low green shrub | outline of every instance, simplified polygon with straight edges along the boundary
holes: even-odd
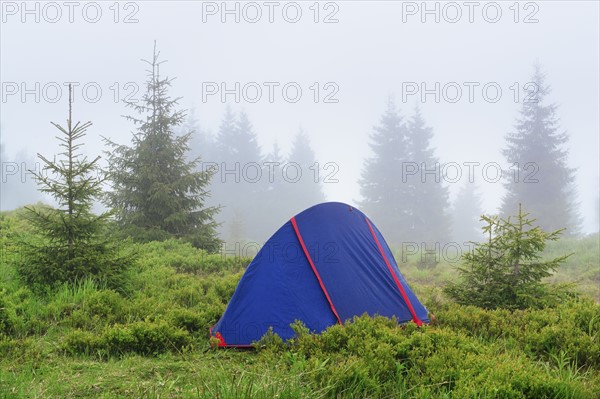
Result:
[[[127,325],[117,325],[108,329],[103,335],[103,341],[109,353],[114,354],[133,352],[144,355],[154,355],[165,352],[172,351],[178,351],[191,344],[191,338],[188,332],[173,326],[164,321],[158,321],[154,322],[138,322]]]
[[[202,302],[202,296],[195,287],[191,286],[180,288],[171,293],[175,304],[188,308],[192,308],[198,305]]]
[[[138,267],[142,269],[147,269],[155,267],[158,265],[171,267],[178,272],[197,275],[217,274],[221,275],[239,272],[244,269],[249,263],[251,259],[243,257],[230,256],[226,256],[222,254],[210,254],[203,250],[193,247],[190,243],[183,240],[169,239],[170,240],[151,242],[144,244],[139,244],[137,247],[138,252],[142,252],[146,255],[138,261]]]
[[[115,291],[109,290],[101,290],[91,294],[80,303],[77,309],[73,311],[69,320],[68,324],[76,328],[81,328],[90,330],[117,323],[123,323],[127,321],[129,314],[127,303],[123,297]]]
[[[129,300],[128,312],[128,317],[130,321],[141,321],[157,317],[159,315],[167,311],[167,309],[171,308],[171,303],[164,301],[159,297],[140,295],[137,296]]]
[[[206,319],[204,314],[193,311],[188,309],[176,308],[170,314],[171,322],[174,326],[182,329],[191,333],[195,333],[200,331],[205,334],[210,326],[209,322]]]
[[[565,378],[556,372],[556,367],[545,367],[538,361],[530,358],[519,348],[508,348],[500,342],[486,341],[462,331],[440,326],[430,326],[418,328],[412,323],[400,326],[393,320],[380,317],[370,318],[364,315],[342,326],[336,324],[319,335],[313,335],[297,323],[293,326],[296,336],[286,349],[280,349],[276,339],[269,333],[262,340],[263,355],[272,362],[284,353],[290,369],[301,368],[309,383],[316,384],[326,397],[407,397],[426,398],[430,397],[525,398],[595,398],[594,388],[575,378]],[[576,369],[575,373],[584,372]]]
[[[126,315],[126,304],[124,298],[117,292],[110,290],[103,290],[94,293],[85,301],[84,308],[87,314],[91,317],[98,317],[108,321],[109,323],[116,322],[122,322]]]
[[[30,367],[35,368],[44,361],[48,353],[48,347],[39,341],[32,337],[18,338],[12,338],[0,335],[0,360],[5,359],[12,359],[12,367],[18,363],[27,363]],[[0,383],[3,379],[2,371],[0,368]],[[5,393],[1,390],[0,391],[0,396]]]
[[[0,289],[0,337],[5,336],[11,336],[15,333],[16,315],[13,304],[9,300],[4,290]]]
[[[452,304],[447,305],[436,312],[437,322],[442,326],[493,342],[500,339],[518,346],[535,359],[548,360],[554,354],[565,352],[580,366],[591,367],[600,371],[600,306],[588,300],[572,300],[554,308],[518,310],[514,311],[504,310],[486,310],[472,306],[464,306]]]
[[[284,341],[274,332],[272,327],[270,327],[260,340],[254,343],[253,347],[260,349],[267,350],[277,353],[284,349]]]
[[[70,332],[63,341],[62,347],[65,352],[73,355],[78,354],[89,355],[101,353],[107,355],[120,355],[128,353],[136,353],[141,355],[152,356],[167,352],[176,352],[182,350],[193,343],[189,333],[164,321],[145,321],[124,325],[120,324],[107,327],[100,336],[91,332],[78,329]]]
[[[97,334],[87,331],[77,329],[69,332],[64,339],[62,345],[62,349],[66,352],[73,355],[77,354],[90,355],[96,352],[102,346],[101,339]]]

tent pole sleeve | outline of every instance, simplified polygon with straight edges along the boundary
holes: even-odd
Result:
[[[382,256],[396,284],[412,316],[413,320],[418,326],[422,326],[422,321],[418,318],[410,301],[396,274],[395,274],[387,257],[384,252],[382,247],[368,218],[364,217],[367,223],[371,233]]]
[[[299,242],[306,257],[313,271],[324,294],[329,304],[331,309],[340,325],[343,324],[336,310],[330,297],[320,276],[310,255],[307,249],[303,239],[301,235],[294,216],[290,220],[291,222]]]

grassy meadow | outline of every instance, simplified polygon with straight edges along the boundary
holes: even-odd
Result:
[[[444,296],[440,287],[455,277],[454,264],[443,262],[427,268],[412,260],[400,264],[401,272],[436,318],[430,325],[419,329],[411,323],[401,326],[388,319],[362,316],[343,326],[333,326],[319,336],[312,335],[299,323],[293,325],[298,337],[285,344],[276,336],[268,334],[252,350],[214,349],[209,341],[208,329],[222,314],[250,259],[208,254],[176,240],[143,244],[123,243],[123,250],[137,253],[137,260],[127,276],[129,286],[121,293],[86,280],[44,294],[33,292],[19,281],[14,264],[19,260],[19,239],[30,232],[19,211],[1,214],[0,309],[0,398],[339,398],[600,398],[600,274],[598,236],[566,238],[549,246],[546,256],[574,253],[549,281],[553,284],[569,284],[573,292],[562,304],[552,308],[511,311],[489,310],[457,305]]]

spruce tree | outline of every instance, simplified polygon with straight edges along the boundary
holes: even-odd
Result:
[[[375,222],[392,245],[399,245],[403,242],[412,241],[410,236],[411,226],[407,223],[411,215],[409,205],[410,192],[407,184],[403,184],[402,173],[403,163],[409,161],[407,129],[392,99],[390,97],[386,110],[381,118],[379,126],[374,127],[371,137],[370,147],[374,155],[365,161],[359,182],[362,199],[361,207]]]
[[[467,182],[460,188],[453,205],[452,209],[453,223],[452,234],[453,238],[458,244],[463,245],[464,243],[480,241],[483,237],[480,230],[480,216],[482,213],[481,198],[475,183]]]
[[[535,85],[536,92],[525,98],[515,130],[506,136],[507,145],[502,152],[511,167],[505,174],[505,187],[507,191],[501,206],[501,214],[506,215],[520,203],[530,210],[542,228],[550,231],[565,227],[567,235],[577,234],[580,227],[580,219],[578,215],[574,187],[575,170],[567,165],[568,153],[566,147],[568,140],[568,134],[560,129],[556,104],[547,104],[547,97],[551,90],[540,67],[536,66],[532,81]],[[532,94],[526,90],[526,95]]]
[[[212,164],[216,164],[215,168],[215,173],[210,183],[211,201],[220,207],[220,211],[217,217],[219,224],[217,230],[221,237],[225,237],[225,241],[229,241],[233,242],[232,237],[231,225],[234,214],[232,203],[233,199],[229,189],[231,184],[227,185],[227,180],[236,181],[236,176],[228,175],[226,169],[235,167],[230,164],[228,144],[224,144],[225,141],[232,141],[235,135],[236,123],[236,118],[231,108],[227,106],[216,135],[215,135],[213,158],[206,160]],[[244,231],[238,231],[235,235],[245,235]]]
[[[311,206],[325,201],[325,196],[322,189],[322,183],[323,179],[322,172],[323,165],[318,163],[314,152],[310,144],[309,138],[301,128],[293,140],[287,162],[282,169],[283,186],[285,191],[286,204],[289,213],[295,214]]]
[[[430,144],[433,134],[432,129],[426,126],[420,111],[417,107],[414,114],[407,122],[407,144],[410,165],[418,170],[416,174],[406,173],[403,177],[403,182],[408,190],[408,196],[406,200],[410,209],[407,222],[410,226],[410,240],[419,243],[439,243],[443,246],[449,239],[450,233],[450,217],[448,213],[448,191],[440,171],[441,165]],[[405,171],[410,170],[405,167]]]
[[[272,150],[266,155],[265,159],[265,163],[271,162],[277,164],[273,166],[274,171],[272,173],[272,180],[273,180],[272,184],[276,184],[281,183],[281,179],[276,179],[277,173],[277,169],[280,169],[284,162],[283,157],[281,153],[281,149],[277,141],[273,142]],[[265,165],[265,168],[268,169],[268,165]],[[269,173],[267,169],[267,173]]]
[[[274,206],[276,208],[268,207],[275,210],[278,205],[281,209],[281,203],[285,187],[285,182],[283,178],[282,171],[285,165],[285,161],[284,159],[277,141],[274,141],[272,149],[265,157],[263,168],[263,172],[264,188],[267,194],[265,196],[268,203]]]
[[[228,225],[229,229],[228,240],[232,243],[237,243],[241,245],[245,243],[247,234],[246,231],[246,219],[245,215],[240,212],[239,209],[234,209],[232,219]]]
[[[227,163],[226,168],[232,172],[231,174],[226,176],[226,181],[236,182],[236,177],[242,182],[242,170],[245,165],[252,162],[260,164],[262,161],[261,149],[258,143],[256,134],[247,114],[243,111],[237,118],[228,105],[223,118],[216,139],[216,156],[223,162]],[[239,166],[240,173],[235,176],[233,172]],[[252,174],[251,178],[255,176]]]
[[[501,308],[519,309],[557,304],[560,299],[556,290],[550,290],[542,279],[550,276],[569,255],[563,256],[548,260],[542,260],[542,253],[546,246],[546,241],[556,241],[563,230],[545,232],[538,226],[534,226],[535,219],[530,219],[529,214],[522,211],[519,203],[516,218],[501,218],[497,216],[482,216],[481,220],[486,222],[482,230],[487,237],[487,241],[476,246],[474,250],[463,256],[464,266],[457,268],[461,276],[461,281],[447,284],[444,291],[460,304],[473,305],[489,309]]]
[[[186,117],[184,122],[178,130],[178,135],[190,134],[190,139],[188,144],[190,149],[187,153],[187,161],[193,161],[199,158],[203,164],[204,163],[214,160],[214,139],[210,132],[201,128],[199,121],[193,108],[192,108]],[[206,169],[206,165],[199,164],[198,170]]]
[[[69,109],[66,127],[51,122],[61,133],[57,138],[63,151],[59,154],[60,158],[51,160],[38,153],[38,156],[44,165],[42,171],[32,171],[40,187],[41,192],[50,194],[58,203],[58,208],[34,206],[26,207],[26,214],[36,233],[35,239],[24,242],[24,259],[18,266],[18,271],[25,282],[37,289],[44,291],[46,287],[51,287],[64,282],[72,282],[88,277],[114,288],[122,289],[125,285],[123,271],[130,265],[132,258],[128,255],[121,256],[115,240],[111,240],[108,230],[109,213],[104,213],[98,216],[92,213],[92,206],[101,196],[104,177],[102,169],[98,166],[99,156],[90,161],[81,153],[82,141],[92,122],[74,123],[72,119],[72,89],[69,85]]]
[[[215,149],[216,161],[219,165],[218,178],[214,179],[211,187],[214,194],[214,198],[222,207],[220,219],[223,223],[222,232],[225,236],[227,241],[238,242],[241,237],[246,240],[256,240],[255,227],[260,223],[256,209],[261,204],[264,193],[261,186],[262,178],[262,155],[256,134],[247,114],[242,112],[237,119],[231,108],[227,107],[216,138]],[[236,223],[235,230],[231,224]]]
[[[232,151],[231,146],[237,144],[237,134],[236,129],[237,119],[234,112],[230,106],[227,105],[219,127],[215,140],[215,153],[216,157],[221,158],[230,157]]]
[[[261,205],[258,207],[256,215],[260,218],[260,222],[255,229],[257,231],[256,236],[259,243],[263,243],[289,218],[292,211],[287,201],[286,193],[287,185],[282,175],[285,162],[278,143],[274,142],[272,149],[265,157],[262,174],[261,187],[262,191],[261,196]]]
[[[255,162],[260,164],[262,161],[261,149],[258,143],[257,136],[246,112],[241,112],[237,121],[237,127],[235,130],[238,137],[238,147],[232,147],[233,151],[237,151],[238,158],[242,162]]]
[[[213,252],[221,246],[217,235],[214,217],[219,208],[206,206],[205,201],[209,195],[208,186],[212,175],[211,171],[196,170],[200,162],[200,157],[188,162],[186,155],[189,150],[190,132],[177,137],[174,132],[183,122],[185,117],[184,111],[176,109],[179,99],[172,99],[168,94],[173,79],[161,78],[159,55],[155,44],[152,61],[145,61],[149,66],[146,90],[140,103],[128,102],[127,106],[133,109],[137,115],[125,117],[137,127],[131,146],[119,145],[106,139],[113,150],[109,155],[110,175],[113,189],[107,196],[108,205],[115,209],[117,221],[124,232],[141,241],[166,239],[172,237],[189,239],[196,246]]]

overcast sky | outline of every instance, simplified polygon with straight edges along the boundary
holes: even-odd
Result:
[[[160,71],[175,78],[171,95],[182,98],[181,107],[194,108],[202,128],[216,132],[225,107],[221,97],[221,83],[233,91],[224,98],[237,111],[245,110],[253,123],[264,152],[269,152],[275,139],[286,153],[300,126],[308,134],[320,164],[335,162],[339,167],[335,183],[324,184],[328,199],[352,203],[360,199],[357,182],[365,157],[369,157],[368,138],[392,95],[405,117],[418,105],[434,134],[433,144],[442,162],[480,162],[473,176],[482,189],[486,212],[494,212],[501,202],[502,184],[483,174],[483,165],[493,163],[508,167],[500,152],[507,132],[511,131],[524,97],[520,89],[529,82],[536,62],[541,65],[553,90],[549,97],[557,105],[562,128],[569,133],[570,164],[577,169],[577,183],[585,232],[598,231],[599,153],[599,1],[484,2],[408,2],[395,1],[280,2],[228,2],[225,10],[222,2],[178,1],[30,3],[3,1],[2,6],[1,51],[1,139],[10,159],[20,153],[50,155],[57,152],[56,132],[49,122],[66,120],[67,82],[76,82],[74,118],[95,123],[89,131],[87,151],[92,155],[101,151],[101,134],[123,143],[129,142],[132,126],[120,116],[129,112],[122,103],[128,94],[137,99],[146,74],[140,58],[150,58],[154,39],[167,62]],[[462,166],[463,178],[457,183],[448,183],[452,193],[468,179],[468,167]],[[235,103],[235,82],[240,84],[240,103]],[[256,101],[256,87],[260,87],[263,95]],[[294,102],[299,87],[303,94]],[[421,89],[430,90],[423,99]]]

